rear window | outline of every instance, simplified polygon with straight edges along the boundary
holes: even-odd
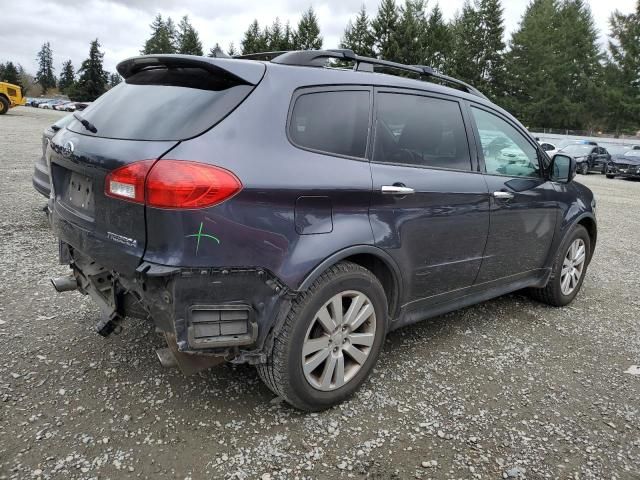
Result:
[[[87,130],[76,120],[67,128],[78,133],[108,138],[138,140],[181,140],[194,137],[204,132],[220,121],[247,97],[253,88],[230,76],[216,75],[197,67],[195,68],[153,68],[136,73],[117,86],[111,89],[79,114],[95,126],[98,132],[94,134]]]
[[[289,135],[292,142],[297,146],[319,152],[361,158],[365,158],[368,133],[370,102],[369,91],[345,91],[326,91],[301,94],[295,101],[289,124]]]

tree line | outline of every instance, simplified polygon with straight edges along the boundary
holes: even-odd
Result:
[[[636,2],[635,11],[626,15],[616,11],[609,17],[608,45],[601,46],[592,13],[584,0],[531,0],[517,28],[506,40],[502,0],[468,0],[454,18],[447,22],[438,4],[428,9],[426,0],[404,0],[404,4],[391,0],[381,0],[375,15],[369,15],[364,6],[346,26],[339,47],[352,49],[358,54],[414,65],[428,65],[443,73],[463,80],[477,87],[491,99],[511,112],[531,128],[560,128],[635,132],[640,126],[640,0]],[[120,76],[103,71],[99,42],[91,42],[89,56],[76,72],[69,60],[64,63],[59,79],[54,76],[51,46],[46,42],[38,55],[39,70],[34,79],[45,91],[56,86],[71,96],[93,99],[120,81]],[[255,19],[244,33],[238,50],[232,42],[225,53],[232,55],[272,51],[322,48],[324,43],[315,11],[309,7],[294,27],[277,19],[263,28]],[[142,54],[175,53],[204,55],[203,46],[198,33],[185,15],[177,25],[171,17],[163,18],[159,13],[150,25],[151,33],[141,49]],[[0,65],[0,78],[24,79],[25,73],[20,66],[8,62]],[[224,52],[217,42],[208,52],[208,56],[220,56]]]
[[[0,63],[0,80],[15,84],[20,86],[24,95],[38,87],[43,96],[52,91],[66,95],[73,100],[82,101],[93,101],[110,88],[120,83],[121,77],[116,73],[111,73],[104,70],[103,63],[104,53],[100,51],[101,46],[97,38],[91,42],[87,59],[83,61],[76,71],[71,60],[63,62],[60,75],[56,78],[53,56],[53,50],[49,42],[45,42],[37,54],[38,70],[34,77],[28,74],[20,65],[16,65],[12,62]]]
[[[460,79],[477,87],[491,99],[511,112],[531,128],[561,128],[636,132],[640,127],[640,0],[636,4],[635,12],[626,15],[616,11],[610,17],[609,41],[605,48],[601,48],[595,23],[588,5],[582,0],[534,0],[529,3],[518,27],[506,43],[502,2],[498,0],[483,0],[467,1],[459,13],[450,21],[446,21],[438,4],[427,10],[426,0],[405,0],[402,5],[393,0],[382,0],[375,15],[370,17],[364,6],[345,28],[340,47],[350,49],[360,55],[377,57],[411,65],[428,65],[443,73]],[[279,23],[277,18],[272,26],[260,30],[256,20],[244,34],[242,54],[278,49],[272,40],[274,31],[278,32]],[[305,33],[317,30],[313,48],[321,48],[322,41],[313,10],[304,15],[316,25],[312,30],[305,24]],[[287,29],[294,40],[298,32]],[[301,48],[293,42],[288,47]]]
[[[491,99],[513,113],[531,128],[552,128],[633,132],[640,128],[640,0],[637,1],[635,12],[625,15],[617,11],[610,16],[609,43],[603,48],[599,45],[597,29],[589,7],[584,0],[531,0],[517,29],[506,40],[502,0],[468,0],[455,17],[447,22],[437,2],[430,10],[426,0],[404,0],[404,4],[391,0],[381,0],[375,15],[370,16],[364,6],[346,26],[339,47],[351,49],[359,55],[376,57],[412,65],[428,65],[443,73],[460,79],[477,87]],[[269,25],[262,27],[255,19],[245,31],[238,51],[232,42],[226,53],[230,55],[286,50],[323,48],[323,39],[315,12],[310,8],[302,14],[297,25],[284,24],[277,18]],[[183,53],[202,54],[202,46],[197,33],[185,17],[176,31],[171,19],[164,21],[159,14],[152,25],[152,34],[142,53]],[[210,57],[223,52],[217,43],[209,52]]]

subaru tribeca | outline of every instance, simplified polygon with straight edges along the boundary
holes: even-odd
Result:
[[[348,50],[294,51],[232,59],[171,55],[139,56],[117,65],[124,82],[109,91],[57,133],[47,148],[52,184],[49,206],[51,224],[60,242],[60,260],[71,265],[72,275],[52,280],[58,291],[77,290],[92,297],[101,307],[96,329],[103,336],[120,330],[125,316],[147,319],[166,337],[168,346],[157,353],[162,362],[190,372],[224,361],[254,364],[268,388],[294,406],[307,411],[324,409],[347,399],[369,376],[388,331],[526,287],[539,300],[559,307],[571,302],[580,289],[596,242],[595,202],[591,191],[574,181],[575,159],[559,154],[550,159],[518,121],[469,85],[422,66],[409,66],[358,56]],[[402,77],[374,72],[381,67],[401,71]]]

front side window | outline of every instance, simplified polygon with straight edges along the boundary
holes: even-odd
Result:
[[[539,177],[540,173],[537,151],[517,129],[501,118],[484,110],[472,107],[472,112],[478,129],[485,162],[486,172],[490,174],[518,177]]]
[[[471,171],[471,163],[468,144],[462,115],[458,102],[416,95],[391,93],[379,93],[376,98],[376,120],[374,156],[374,162],[401,164]]]
[[[289,124],[289,135],[292,142],[297,146],[316,151],[352,157],[365,158],[369,123],[370,99],[369,91],[348,91],[326,91],[302,94],[295,101]]]

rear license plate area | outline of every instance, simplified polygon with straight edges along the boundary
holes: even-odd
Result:
[[[93,179],[79,173],[64,169],[63,177],[60,182],[55,182],[60,184],[61,188],[58,192],[58,200],[69,209],[77,212],[85,216],[93,217],[95,206]]]

